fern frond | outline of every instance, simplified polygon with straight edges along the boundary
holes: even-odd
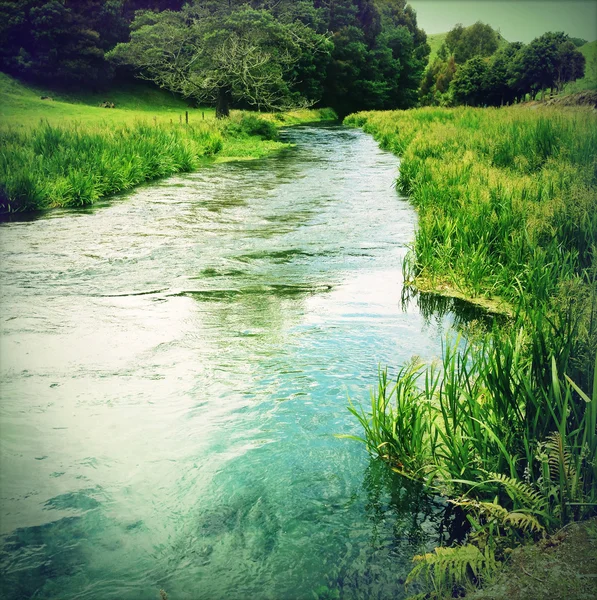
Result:
[[[509,512],[503,520],[503,524],[528,532],[543,533],[545,530],[544,526],[539,522],[537,518],[527,513],[515,512]]]
[[[576,500],[579,492],[582,487],[582,481],[575,467],[573,455],[565,440],[559,432],[553,432],[547,437],[545,445],[548,456],[548,463],[551,481],[560,485],[564,484],[568,496],[570,500]]]
[[[508,527],[518,529],[524,532],[541,533],[545,531],[544,527],[535,516],[525,512],[509,511],[495,501],[494,503],[478,501],[464,498],[456,501],[451,502],[466,509],[472,509],[477,515],[482,516],[488,521],[496,522],[501,527]]]
[[[524,507],[534,511],[542,510],[546,505],[547,501],[544,495],[535,489],[530,485],[520,480],[501,474],[492,473],[493,480],[499,483],[503,486],[510,497],[514,500],[518,500]]]
[[[479,579],[482,575],[489,574],[494,571],[497,565],[493,551],[489,547],[485,547],[485,552],[481,552],[478,547],[471,544],[449,548],[441,547],[436,548],[434,552],[415,556],[413,560],[416,564],[408,575],[406,582],[407,587],[415,580],[423,578],[427,583],[432,584],[436,592],[450,592],[454,586],[462,586],[471,582],[472,578]]]

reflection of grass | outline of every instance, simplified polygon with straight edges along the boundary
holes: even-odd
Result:
[[[266,284],[239,289],[235,288],[223,289],[191,290],[183,291],[173,294],[177,296],[186,296],[203,301],[234,301],[241,297],[253,297],[269,296],[281,298],[292,298],[306,295],[329,292],[332,289],[330,285],[288,284]]]
[[[3,149],[0,159],[0,212],[34,210],[55,207],[72,207],[89,205],[101,197],[128,190],[143,182],[177,173],[196,170],[207,159],[217,156],[224,160],[260,158],[289,145],[277,141],[277,127],[287,124],[333,118],[329,111],[307,111],[278,115],[258,115],[234,111],[231,119],[224,122],[215,120],[213,109],[189,109],[183,101],[159,90],[137,85],[106,95],[118,108],[108,109],[98,107],[100,96],[58,97],[52,100],[40,100],[43,90],[26,86],[0,73],[0,93],[3,99],[0,117],[0,139]],[[185,110],[190,113],[188,127],[185,122]]]
[[[516,301],[520,289],[537,301],[546,301],[556,294],[561,282],[573,280],[592,264],[592,248],[597,238],[597,182],[595,178],[594,160],[597,153],[597,118],[589,112],[524,111],[517,109],[491,110],[459,108],[454,110],[426,109],[405,112],[361,113],[347,118],[347,124],[362,125],[380,141],[381,145],[401,155],[402,160],[398,185],[419,210],[420,218],[410,273],[438,290],[455,289],[468,296]]]
[[[528,524],[534,519],[548,530],[595,513],[597,505],[597,383],[595,354],[597,350],[597,170],[597,118],[592,112],[520,109],[426,109],[398,112],[369,112],[348,116],[346,123],[372,133],[382,146],[402,156],[398,187],[419,210],[419,225],[413,248],[404,265],[406,279],[427,290],[505,304],[512,318],[504,326],[445,347],[441,364],[429,367],[415,362],[402,368],[394,382],[382,371],[368,411],[350,407],[363,426],[368,450],[389,462],[398,472],[430,483],[451,497],[462,493],[485,502],[482,514],[471,509],[472,502],[462,502],[479,537],[488,547],[501,537],[519,540],[531,534]],[[488,517],[490,509],[509,518],[498,526]]]

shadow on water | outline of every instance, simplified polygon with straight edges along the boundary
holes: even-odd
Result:
[[[0,475],[10,484],[0,494],[6,519],[0,557],[1,597],[8,600],[93,598],[130,600],[158,598],[162,586],[172,600],[242,600],[404,598],[403,584],[414,556],[459,533],[459,521],[442,502],[367,455],[361,444],[338,441],[334,433],[360,433],[346,406],[346,395],[362,401],[376,381],[378,364],[399,365],[415,353],[432,361],[442,350],[438,324],[489,318],[466,304],[424,294],[410,299],[419,309],[400,312],[400,261],[417,225],[414,210],[394,192],[397,160],[361,131],[319,126],[286,131],[282,136],[298,145],[274,157],[249,163],[225,163],[146,187],[92,211],[62,211],[2,225],[2,344],[12,362],[3,364],[2,447]],[[79,458],[92,455],[111,459],[86,470]],[[82,476],[89,477],[88,489],[79,490]],[[66,472],[70,480],[52,477],[53,472]]]
[[[43,525],[18,528],[9,535],[4,537],[0,554],[0,569],[3,575],[0,581],[0,597],[5,600],[27,600],[31,598],[58,598],[66,581],[71,585],[89,567],[88,558],[83,549],[89,536],[105,527],[105,519],[102,514],[100,502],[94,497],[98,493],[94,488],[60,495],[45,501],[44,510],[55,511],[59,514],[71,513]]]
[[[508,323],[508,316],[491,311],[460,298],[449,297],[429,292],[422,292],[411,286],[404,286],[402,290],[401,304],[404,311],[410,306],[416,306],[428,324],[440,325],[445,316],[451,316],[453,325],[456,329],[460,330],[473,323],[484,331],[490,331],[495,324],[502,325]]]

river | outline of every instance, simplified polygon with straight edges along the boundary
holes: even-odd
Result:
[[[450,314],[429,323],[414,304],[401,308],[401,261],[414,235],[416,213],[394,189],[398,160],[358,129],[303,126],[286,130],[283,135],[296,146],[264,160],[221,164],[152,184],[84,211],[61,210],[1,224],[0,437],[0,589],[2,599],[157,599],[162,588],[171,600],[383,599],[404,597],[403,582],[415,553],[434,547],[442,507],[368,457],[363,444],[333,437],[343,433],[361,435],[360,427],[347,410],[347,396],[366,404],[380,365],[398,366],[416,354],[429,361],[440,354],[442,339],[453,318]]]

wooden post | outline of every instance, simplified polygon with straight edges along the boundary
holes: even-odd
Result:
[[[179,115],[179,121],[182,126],[182,115]]]
[[[204,121],[205,118],[205,114],[203,110],[202,112],[202,118]]]
[[[188,111],[185,111],[185,122],[187,126],[189,121]]]

